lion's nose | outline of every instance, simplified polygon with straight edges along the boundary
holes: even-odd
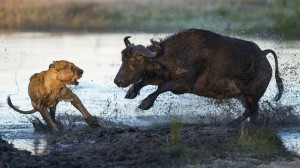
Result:
[[[82,75],[84,71],[81,69],[80,68],[78,72]]]

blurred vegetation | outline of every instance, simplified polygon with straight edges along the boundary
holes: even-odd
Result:
[[[216,32],[241,35],[252,35],[260,37],[278,37],[300,39],[300,24],[299,20],[300,16],[300,0],[209,0],[211,1],[203,0],[135,0],[54,0],[50,1],[46,0],[0,0],[0,29],[4,30],[23,31],[71,31],[94,32],[172,32],[191,27],[208,29]]]
[[[172,120],[170,130],[170,142],[172,146],[176,146],[180,145],[181,131],[182,124],[175,116]]]
[[[242,125],[240,130],[240,134],[238,138],[233,140],[233,145],[230,145],[231,149],[239,151],[239,152],[252,153],[259,157],[273,157],[271,156],[277,154],[281,153],[283,155],[288,155],[287,151],[282,141],[278,136],[273,128],[269,127],[259,127],[251,125]]]

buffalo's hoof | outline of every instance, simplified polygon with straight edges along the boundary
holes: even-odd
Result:
[[[94,127],[100,127],[100,124],[97,118],[93,116],[93,117],[90,118],[85,121],[89,124],[89,126]]]
[[[129,90],[125,96],[126,99],[133,99],[139,94],[134,92]]]
[[[153,106],[154,102],[153,101],[149,101],[146,100],[142,101],[142,103],[137,107],[143,110],[147,110],[151,108]]]

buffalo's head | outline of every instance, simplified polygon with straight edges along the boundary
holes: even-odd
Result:
[[[149,59],[156,57],[158,54],[158,52],[154,52],[142,45],[137,45],[131,44],[129,40],[130,36],[128,36],[124,38],[124,42],[126,47],[121,53],[122,53],[122,64],[114,80],[115,84],[119,87],[126,87],[130,85],[130,84],[134,84],[141,80],[143,78],[143,74],[147,71],[147,65],[149,61]],[[160,45],[157,41],[150,40],[153,45],[154,48],[157,48],[154,50],[158,50],[160,49]]]

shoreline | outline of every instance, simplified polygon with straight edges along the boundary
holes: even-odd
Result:
[[[31,0],[25,1],[11,0],[4,3],[0,9],[1,18],[0,29],[4,30],[27,31],[58,32],[92,32],[108,33],[141,32],[145,33],[170,32],[176,32],[183,29],[194,28],[200,28],[210,30],[222,34],[233,34],[251,36],[260,36],[264,38],[271,36],[271,38],[288,39],[292,39],[299,40],[299,35],[300,23],[298,22],[299,14],[298,6],[300,5],[300,1],[296,0],[292,1],[276,0],[272,1],[264,0],[262,1],[258,0],[236,1],[230,0],[220,1],[214,0],[210,2],[202,0],[193,0],[186,2],[176,0],[171,3],[168,1],[153,1],[147,0],[143,1],[134,0],[112,1],[96,1],[92,0],[84,1],[78,0],[72,1],[68,0],[56,1],[42,1],[31,3]]]

